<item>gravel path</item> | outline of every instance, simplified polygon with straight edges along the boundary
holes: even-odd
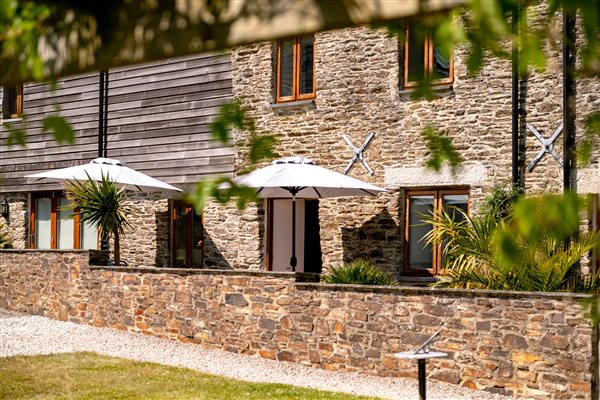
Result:
[[[386,399],[418,399],[418,385],[416,379],[385,378],[368,376],[353,373],[331,372],[292,363],[272,361],[255,356],[249,356],[214,350],[208,350],[192,344],[185,344],[140,334],[119,331],[107,328],[97,328],[52,320],[43,317],[20,314],[0,309],[0,357],[85,351],[89,351],[112,356],[190,368],[206,373],[234,378],[246,381],[263,382],[273,382],[326,390],[380,397]],[[503,396],[470,390],[459,386],[429,381],[427,388],[427,399],[507,399]]]

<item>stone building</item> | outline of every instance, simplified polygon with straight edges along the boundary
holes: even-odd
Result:
[[[421,213],[452,205],[475,213],[494,186],[511,181],[511,63],[491,58],[476,76],[467,75],[465,48],[458,48],[446,58],[427,37],[424,45],[432,51],[412,51],[424,43],[411,43],[410,30],[404,44],[381,28],[355,27],[272,43],[263,43],[236,49],[232,52],[234,97],[240,98],[263,132],[275,135],[279,140],[278,152],[283,156],[299,155],[312,159],[321,166],[343,173],[354,154],[344,135],[358,148],[374,135],[362,154],[372,173],[358,161],[349,169],[349,175],[386,188],[388,192],[375,197],[319,200],[318,215],[323,269],[341,261],[366,258],[401,279],[411,280],[434,275],[442,265],[440,249],[426,249],[420,239],[429,227],[417,225]],[[532,72],[529,78],[526,101],[527,122],[545,138],[549,138],[562,123],[562,80],[561,53],[550,53],[548,71],[542,74]],[[429,126],[450,137],[465,161],[455,175],[446,169],[437,174],[424,167],[428,154],[422,132]],[[550,152],[545,154],[525,176],[526,193],[562,192],[562,168]],[[577,83],[577,129],[582,133],[582,119],[600,105],[599,79],[584,78]],[[435,100],[412,100],[413,84],[410,78],[416,68],[429,65]],[[290,227],[267,221],[264,249],[267,269],[286,269],[286,264],[268,265],[275,261],[273,241]],[[590,165],[577,171],[579,193],[598,193],[598,163],[595,157]],[[531,163],[542,147],[531,131],[526,136],[526,165]],[[277,201],[266,201],[266,216],[277,219]],[[560,134],[554,142],[554,149],[562,159],[562,138]],[[312,78],[314,87],[304,82]]]
[[[384,29],[356,27],[232,49],[231,54],[201,56],[109,71],[104,114],[98,114],[100,92],[97,73],[60,81],[55,92],[47,85],[25,85],[21,92],[27,121],[14,122],[29,125],[27,149],[6,145],[7,129],[1,127],[0,172],[4,180],[0,190],[10,204],[9,227],[15,248],[36,247],[35,202],[44,197],[48,207],[48,231],[56,232],[61,223],[55,204],[61,201],[36,193],[59,190],[60,185],[33,183],[22,178],[26,173],[82,163],[94,157],[99,142],[106,141],[109,157],[118,158],[137,169],[186,189],[207,176],[220,173],[231,174],[244,168],[245,148],[211,144],[207,127],[219,104],[239,98],[261,133],[273,134],[278,140],[277,151],[281,156],[304,156],[321,166],[344,174],[354,153],[344,137],[359,149],[366,165],[357,160],[346,174],[385,188],[389,191],[374,197],[324,199],[317,202],[299,200],[297,247],[302,260],[297,270],[317,272],[339,262],[363,257],[402,280],[427,280],[441,269],[441,249],[426,248],[420,240],[428,228],[416,224],[421,213],[453,205],[474,214],[495,185],[511,180],[511,63],[491,58],[477,76],[467,76],[465,48],[456,48],[450,56],[442,54],[429,37],[417,42],[408,34],[406,43],[388,35]],[[290,240],[289,199],[268,199],[242,211],[210,201],[199,220],[174,194],[133,194],[134,229],[122,238],[122,256],[131,266],[188,267],[287,271],[288,248],[279,244]],[[546,74],[531,73],[527,93],[527,122],[548,139],[562,122],[562,77],[559,52],[553,52]],[[428,152],[421,132],[430,126],[451,138],[465,161],[455,175],[448,171],[434,173],[424,167]],[[562,168],[548,152],[525,177],[526,193],[562,192]],[[56,144],[41,126],[41,117],[53,112],[55,102],[75,128],[77,143],[72,147]],[[585,115],[600,106],[600,81],[590,78],[578,79],[577,94],[578,130]],[[595,157],[590,165],[578,171],[578,192],[599,194],[600,165]],[[434,80],[434,100],[412,100],[415,73],[426,74]],[[531,133],[527,133],[527,164],[540,152],[540,143]],[[105,120],[105,139],[97,139],[99,120]],[[561,135],[553,145],[559,155],[563,154]],[[235,143],[244,143],[244,132],[234,132]],[[177,248],[177,237],[187,243]],[[202,224],[201,236],[193,227]]]

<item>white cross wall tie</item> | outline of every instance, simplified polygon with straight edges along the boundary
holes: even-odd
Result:
[[[374,173],[364,158],[363,152],[375,136],[372,132],[365,141],[359,149],[355,147],[350,140],[347,135],[343,134],[342,136],[345,141],[352,150],[354,154],[352,158],[349,162],[343,174],[346,175],[357,160],[359,160],[370,175]]]
[[[563,168],[563,161],[561,156],[554,148],[554,142],[563,130],[563,124],[560,125],[549,139],[544,139],[540,133],[530,124],[528,122],[527,126],[528,130],[532,132],[534,136],[538,139],[542,146],[541,150],[537,154],[533,160],[529,163],[527,168],[528,172],[531,172],[546,153],[551,154]]]

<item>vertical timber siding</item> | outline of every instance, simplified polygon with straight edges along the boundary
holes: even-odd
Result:
[[[122,160],[132,167],[157,178],[173,184],[194,183],[211,174],[233,172],[233,147],[210,140],[209,123],[218,113],[219,106],[232,98],[231,62],[228,54],[204,54],[117,69],[109,70],[108,109],[108,156]],[[24,88],[24,110],[27,120],[13,123],[15,127],[25,128],[27,133],[27,147],[7,146],[8,129],[0,126],[0,176],[2,180],[0,192],[10,192],[60,189],[61,185],[56,183],[26,182],[25,175],[46,170],[81,164],[96,157],[98,146],[98,103],[99,73],[93,73],[64,79],[56,83],[54,90],[50,84],[26,84]],[[43,118],[56,112],[56,105],[60,105],[60,115],[67,119],[75,131],[75,145],[57,144],[51,133],[43,133]]]

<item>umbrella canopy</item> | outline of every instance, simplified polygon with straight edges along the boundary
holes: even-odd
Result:
[[[260,197],[267,198],[289,198],[293,197],[311,199],[348,196],[360,196],[375,195],[386,190],[376,186],[318,166],[312,160],[301,157],[289,157],[274,161],[271,165],[254,171],[248,174],[239,176],[233,179],[237,184],[249,187],[256,188]]]
[[[90,163],[66,168],[52,170],[25,176],[28,178],[40,180],[44,179],[51,180],[74,180],[83,181],[88,180],[88,175],[92,180],[101,181],[103,176],[107,176],[117,184],[127,186],[131,188],[146,192],[163,191],[169,190],[182,192],[182,190],[178,188],[142,173],[128,167],[123,163],[118,160],[106,158],[95,158]]]
[[[376,186],[359,180],[315,165],[314,161],[301,157],[289,157],[274,161],[271,165],[254,171],[248,174],[239,176],[233,179],[237,184],[257,189],[259,196],[265,198],[292,198],[292,254],[290,260],[291,270],[295,271],[297,260],[295,252],[296,218],[296,198],[315,199],[331,197],[375,195],[386,190]]]

